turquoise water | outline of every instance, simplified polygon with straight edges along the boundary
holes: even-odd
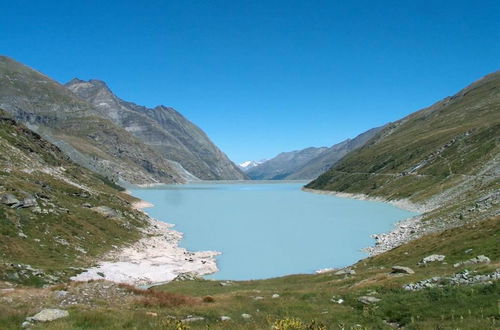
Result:
[[[304,183],[286,183],[211,183],[163,186],[158,188],[132,190],[133,195],[156,205],[146,210],[152,217],[176,225],[175,229],[184,233],[184,238],[179,245],[193,251],[212,250],[223,252],[217,260],[220,271],[209,278],[242,280],[267,278],[296,273],[311,273],[319,269],[346,266],[366,256],[360,249],[372,245],[375,241],[370,238],[370,234],[389,231],[394,223],[415,214],[384,203],[354,200],[304,192],[300,190]]]

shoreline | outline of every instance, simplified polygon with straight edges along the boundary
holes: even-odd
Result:
[[[175,279],[178,275],[187,273],[199,276],[211,274],[218,271],[215,257],[222,253],[214,251],[204,251],[192,252],[180,247],[179,243],[183,236],[181,232],[172,229],[173,225],[152,218],[141,209],[155,206],[147,201],[141,200],[131,204],[133,208],[140,211],[146,216],[147,226],[141,230],[143,237],[134,243],[109,252],[100,258],[96,266],[88,268],[83,272],[70,278],[74,281],[107,280],[109,281],[147,287],[169,282]]]
[[[386,203],[407,211],[414,212],[422,214],[430,211],[433,209],[428,206],[414,203],[406,199],[394,200],[387,200],[383,198],[379,197],[374,197],[363,194],[349,193],[333,191],[329,191],[312,189],[303,187],[301,190],[307,192],[318,194],[327,195],[331,195],[336,197],[353,199],[366,201],[370,201]]]
[[[379,197],[373,197],[362,194],[345,193],[341,192],[317,190],[303,187],[302,191],[311,193],[334,196],[336,197],[387,203],[404,210],[419,213],[418,215],[398,221],[393,224],[394,228],[388,232],[369,235],[375,240],[375,244],[371,246],[361,249],[370,256],[374,256],[390,250],[419,237],[425,232],[421,220],[425,214],[433,209],[424,205],[420,205],[413,203],[408,200],[401,200],[389,201]]]

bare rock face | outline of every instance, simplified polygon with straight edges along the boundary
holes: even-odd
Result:
[[[142,141],[156,150],[166,158],[180,165],[185,171],[193,176],[187,179],[199,178],[209,180],[217,180],[221,179],[232,180],[246,179],[246,175],[219,150],[202,130],[188,120],[173,108],[162,106],[158,106],[152,109],[129,102],[123,101],[114,94],[103,81],[95,80],[83,81],[76,78],[67,83],[66,87],[83,100],[92,104],[102,117],[110,120],[135,136]]]

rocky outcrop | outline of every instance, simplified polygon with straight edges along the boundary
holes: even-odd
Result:
[[[67,83],[66,87],[83,100],[92,104],[102,117],[110,120],[130,133],[168,159],[180,165],[186,173],[181,170],[180,174],[193,175],[185,179],[226,180],[238,180],[247,178],[235,164],[234,164],[214,145],[203,131],[188,120],[173,108],[162,106],[158,106],[152,109],[122,100],[115,95],[103,81],[95,80],[83,81],[76,78]]]

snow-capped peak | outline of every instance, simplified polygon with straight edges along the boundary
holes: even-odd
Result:
[[[262,161],[256,161],[248,160],[250,161],[246,161],[239,164],[239,167],[244,171],[246,171],[256,166],[257,166],[264,162]]]

